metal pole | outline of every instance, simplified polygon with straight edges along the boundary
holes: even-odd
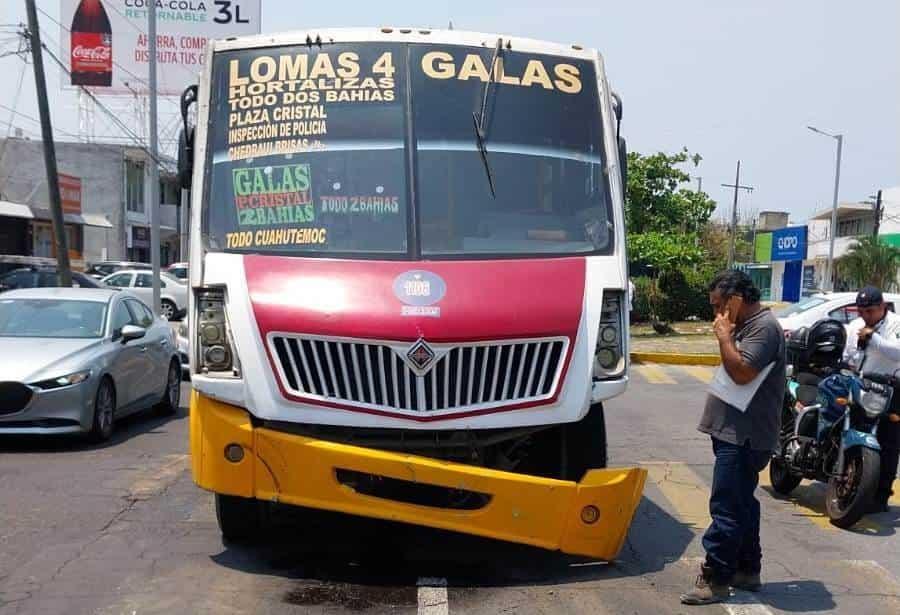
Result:
[[[160,239],[159,216],[159,171],[157,163],[158,157],[157,110],[157,56],[156,19],[156,2],[148,2],[149,67],[149,101],[150,105],[149,124],[149,133],[151,159],[150,164],[150,218],[151,230],[150,243],[153,286],[153,306],[154,313],[159,314],[161,305],[160,300]]]
[[[879,234],[880,229],[880,225],[882,214],[882,191],[883,190],[879,189],[876,196],[875,209],[875,216],[873,232],[873,236],[877,238]]]
[[[842,146],[843,135],[839,134],[834,137],[837,141],[837,148],[835,178],[831,224],[828,263],[829,278],[828,281],[828,290],[834,291],[835,274],[834,265],[834,249],[835,237],[837,229],[837,214],[839,186]]]
[[[736,178],[734,188],[733,206],[731,220],[731,231],[728,261],[728,269],[732,269],[734,265],[736,228],[737,222],[737,212],[738,190],[740,183],[740,160],[737,161]]]
[[[61,286],[68,287],[72,285],[71,274],[58,179],[58,173],[48,101],[37,12],[34,0],[26,0],[26,4],[30,43],[33,59],[37,98],[41,124],[44,158],[53,231],[55,237],[59,282]]]
[[[188,221],[189,191],[185,189],[180,190],[179,225],[179,257],[181,261],[187,261],[188,243]]]

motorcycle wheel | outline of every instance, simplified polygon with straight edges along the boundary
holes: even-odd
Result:
[[[800,483],[802,478],[792,473],[783,459],[779,457],[774,457],[770,460],[769,467],[769,474],[771,485],[776,492],[782,495],[789,495]]]
[[[829,478],[826,494],[826,511],[833,525],[843,529],[851,527],[865,514],[876,491],[880,472],[880,457],[878,452],[867,448],[857,448],[847,452],[845,480],[835,477]]]

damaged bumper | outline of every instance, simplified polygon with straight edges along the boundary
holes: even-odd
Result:
[[[615,558],[622,546],[642,493],[647,471],[635,468],[591,470],[577,483],[489,469],[435,459],[320,440],[253,426],[245,410],[213,400],[194,391],[191,398],[191,450],[194,480],[202,488],[221,493],[450,530],[606,560]],[[239,461],[228,461],[225,452],[227,447],[235,460],[235,443],[244,452]]]

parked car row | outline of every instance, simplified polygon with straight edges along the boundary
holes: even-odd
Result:
[[[119,269],[99,279],[81,272],[72,272],[73,288],[127,288],[146,303],[152,303],[152,272],[145,267],[131,269]],[[0,275],[0,292],[29,288],[47,288],[59,286],[57,267],[43,266],[30,266],[13,270]],[[165,272],[160,273],[161,299],[160,313],[166,320],[176,320],[182,317],[187,308],[186,269],[176,268],[176,272],[185,274],[185,280],[179,279]],[[101,271],[114,266],[110,264],[98,264],[91,267],[91,271]]]
[[[82,433],[97,441],[107,440],[113,432],[115,419],[151,407],[164,414],[174,413],[179,406],[181,366],[175,335],[169,323],[152,313],[147,305],[130,292],[91,288],[32,288],[6,292],[0,298],[0,356],[16,358],[4,362],[0,371],[0,434],[33,434]]]
[[[56,267],[26,267],[12,270],[0,276],[0,292],[28,288],[43,288],[59,286],[58,271]],[[102,288],[103,284],[92,277],[79,272],[72,271],[72,277],[73,287],[80,288]]]

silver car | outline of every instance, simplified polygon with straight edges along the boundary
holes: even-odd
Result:
[[[111,437],[115,419],[152,406],[162,413],[174,413],[179,405],[181,369],[173,331],[165,320],[154,316],[146,305],[130,293],[107,289],[61,288],[41,288],[11,291],[0,295],[0,434],[31,434],[86,433],[97,442]]]

